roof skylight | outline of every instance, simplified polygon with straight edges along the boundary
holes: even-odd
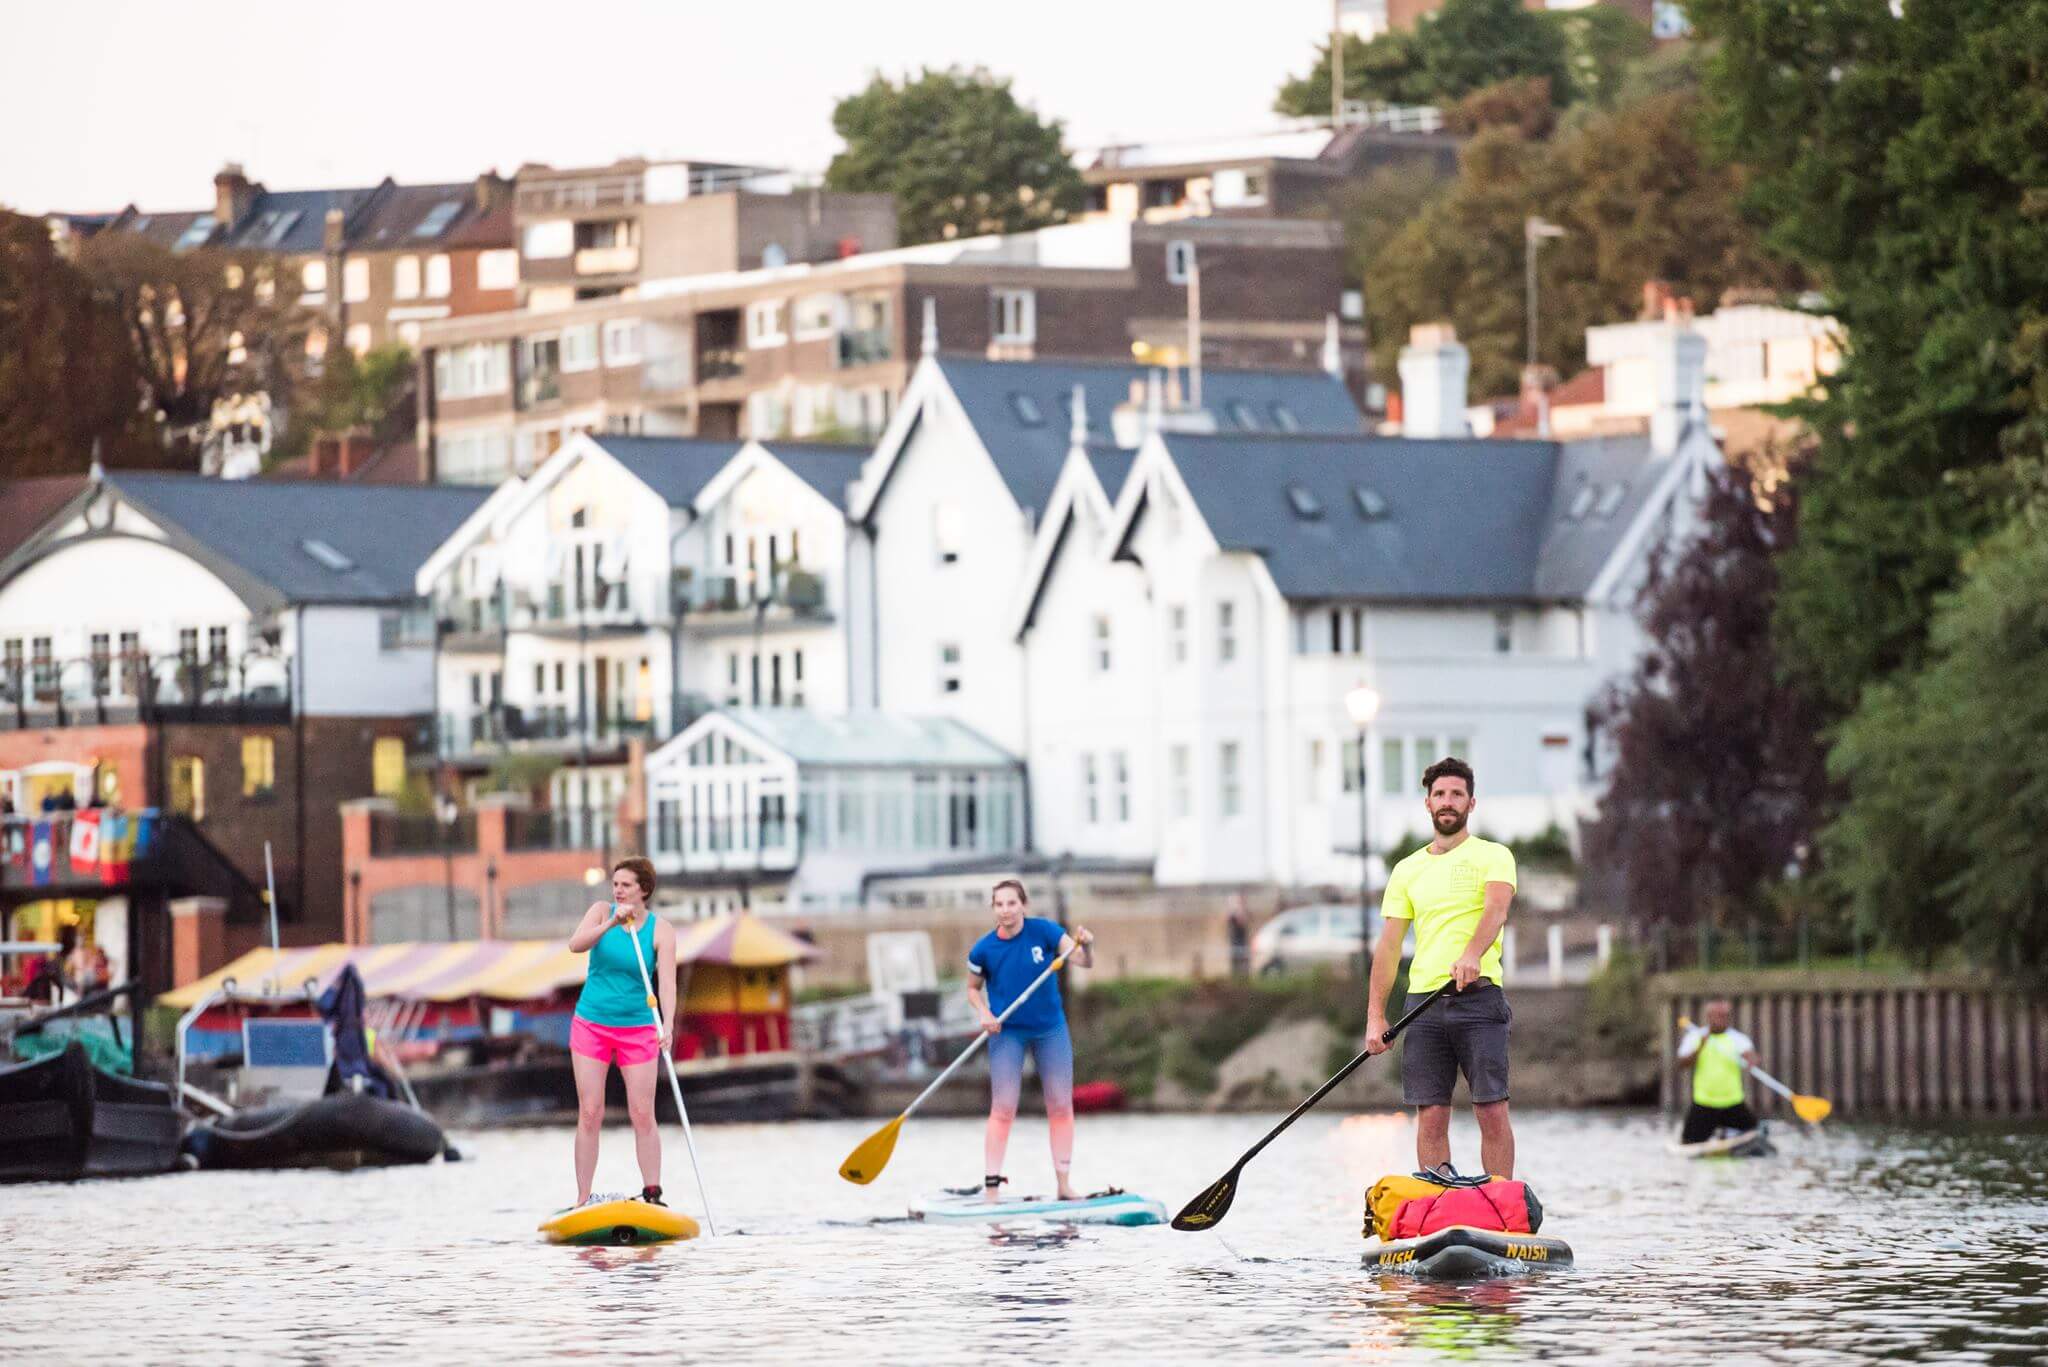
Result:
[[[1009,396],[1011,406],[1019,422],[1026,426],[1042,426],[1045,420],[1043,412],[1033,397],[1020,391],[1012,391]]]
[[[1625,481],[1618,481],[1605,487],[1600,491],[1593,510],[1594,516],[1604,519],[1611,518],[1618,510],[1627,494],[1628,486]]]
[[[1387,501],[1377,490],[1368,486],[1360,485],[1353,487],[1354,499],[1362,517],[1368,520],[1379,520],[1385,518],[1390,510]]]
[[[311,558],[333,572],[343,573],[355,570],[355,563],[347,556],[324,541],[316,539],[306,539],[301,542],[301,549]]]
[[[437,203],[413,230],[413,237],[429,238],[439,235],[462,209],[461,201],[451,200]]]
[[[1320,500],[1313,491],[1301,485],[1288,485],[1287,495],[1294,512],[1300,518],[1313,520],[1321,518],[1324,510]]]

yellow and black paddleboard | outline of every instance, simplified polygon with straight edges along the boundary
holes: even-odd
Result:
[[[627,1246],[696,1238],[700,1228],[692,1218],[671,1209],[632,1198],[618,1198],[562,1210],[538,1226],[547,1241],[558,1244]]]

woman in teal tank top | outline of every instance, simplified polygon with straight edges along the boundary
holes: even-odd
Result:
[[[645,858],[628,858],[613,866],[611,903],[593,903],[567,944],[570,951],[591,956],[571,1025],[570,1044],[578,1101],[575,1160],[578,1206],[590,1200],[605,1106],[605,1084],[611,1065],[616,1062],[623,1077],[643,1186],[642,1199],[660,1204],[660,1143],[655,1129],[654,1102],[659,1054],[672,1041],[676,999],[675,935],[672,926],[653,915],[646,904],[655,887],[655,870]],[[649,1002],[642,962],[654,986],[659,1005]]]

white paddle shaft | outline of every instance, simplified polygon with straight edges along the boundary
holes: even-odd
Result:
[[[717,1234],[699,1162],[670,1047],[664,1043],[660,1049],[685,1137],[686,1144],[705,1217],[706,1231],[715,1238]],[[623,925],[635,956],[659,1037],[661,1029],[658,1001],[636,931]],[[649,910],[646,914],[651,918],[653,913]]]
[[[964,1051],[919,1094],[901,1114],[901,1118],[907,1118],[945,1082],[947,1078],[971,1057],[990,1036],[984,1028]],[[996,1017],[996,1023],[1001,1024],[1050,977],[1064,965],[1066,955],[1056,957],[1018,997]]]
[[[1787,1100],[1791,1100],[1795,1097],[1792,1090],[1759,1067],[1752,1066],[1749,1070],[1752,1075],[1769,1088]]]

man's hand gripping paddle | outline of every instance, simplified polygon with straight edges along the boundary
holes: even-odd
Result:
[[[899,1134],[905,1122],[941,1085],[984,1044],[989,1035],[984,1031],[898,1115],[856,1147],[839,1169],[840,1176],[849,1182],[866,1185],[879,1176],[891,1157]],[[1056,957],[1024,991],[996,1018],[998,1024],[1002,1023],[1066,962],[1066,955]]]
[[[1316,1104],[1371,1056],[1371,1051],[1362,1051],[1300,1104],[1239,1159],[1229,1172],[1191,1201],[1171,1222],[1172,1228],[1185,1233],[1212,1229],[1225,1218],[1234,1199],[1238,1177],[1245,1166],[1279,1135]],[[1448,981],[1429,994],[1385,1031],[1383,1038],[1388,1045],[1425,1010],[1454,986]]]

